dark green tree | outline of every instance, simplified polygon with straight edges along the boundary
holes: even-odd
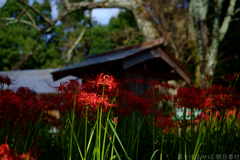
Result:
[[[0,58],[1,56],[0,65],[0,70],[24,69],[41,68],[53,68],[58,67],[62,64],[62,60],[59,56],[59,52],[58,41],[56,41],[56,35],[54,38],[54,34],[53,30],[50,32],[43,32],[46,28],[46,21],[42,17],[37,14],[34,14],[32,10],[27,10],[20,4],[14,1],[9,0],[0,10],[0,16],[1,20],[0,27],[1,27],[0,34]],[[33,7],[38,8],[41,13],[45,16],[51,19],[51,7],[48,1],[46,0],[41,4],[34,0]]]

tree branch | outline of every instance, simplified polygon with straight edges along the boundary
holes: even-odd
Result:
[[[22,19],[10,18],[0,18],[0,20],[8,21],[12,21],[7,23],[6,23],[0,26],[0,28],[8,25],[20,22],[20,23],[24,23],[30,25],[39,31],[41,31],[41,29],[36,25],[28,21]]]
[[[67,60],[67,64],[71,64],[70,63],[72,56],[72,52],[74,48],[75,48],[82,38],[84,34],[87,27],[87,24],[86,24],[83,29],[79,36],[72,46],[68,51],[67,53],[68,57]]]
[[[230,0],[229,5],[227,12],[227,14],[224,18],[224,20],[219,31],[220,33],[220,38],[219,36],[220,41],[222,41],[228,29],[230,21],[231,21],[231,17],[234,13],[234,9],[236,4],[236,0]]]
[[[67,7],[70,12],[72,12],[78,10],[87,10],[97,8],[120,8],[128,10],[131,10],[134,5],[136,5],[136,3],[135,2],[125,1],[110,1],[112,2],[106,1],[90,2],[82,1],[80,2],[70,3],[66,0],[62,0],[63,4]]]
[[[18,2],[26,6],[41,17],[51,26],[53,25],[52,21],[50,20],[39,11],[35,8],[29,5],[28,3],[21,0],[15,0]]]
[[[35,21],[34,20],[30,13],[27,11],[27,9],[16,3],[16,4],[19,8],[23,9],[24,13],[25,11],[26,13],[34,25],[36,25]],[[21,14],[22,13],[20,13],[17,18],[19,17],[20,19]]]

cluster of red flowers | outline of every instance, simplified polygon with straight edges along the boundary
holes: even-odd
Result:
[[[170,131],[172,129],[176,127],[176,124],[175,126],[173,119],[172,121],[172,117],[165,116],[161,113],[160,113],[157,118],[157,123],[155,123],[155,126],[158,128],[162,128],[164,132]]]
[[[143,80],[140,78],[136,78],[132,79],[132,82],[135,83],[139,84],[143,84]]]
[[[202,109],[203,103],[205,96],[200,87],[190,86],[187,88],[180,87],[178,90],[177,95],[174,96],[174,100],[178,102],[181,107],[183,107],[185,106],[190,109],[193,108]]]
[[[234,88],[224,87],[221,85],[212,85],[208,90],[204,89],[200,89],[199,87],[191,86],[187,88],[182,88],[181,86],[178,90],[178,94],[174,97],[176,103],[177,101],[181,108],[185,106],[190,109],[193,108],[201,110],[205,105],[205,108],[215,109],[220,110],[224,108],[224,107],[228,109],[229,109],[235,106],[239,106],[240,102],[240,96],[236,93],[236,89]]]
[[[15,122],[22,122],[26,120],[31,115],[33,111],[37,109],[38,100],[36,99],[34,95],[32,95],[30,90],[29,88],[21,87],[15,92],[9,89],[4,90],[0,90],[0,117],[1,121],[5,120],[5,122],[8,118]]]
[[[227,115],[221,115],[221,116],[225,116],[229,117],[228,113],[232,113],[235,110],[240,106],[240,95],[236,92],[236,88],[232,88],[231,86],[225,87],[221,85],[213,84],[208,89],[200,89],[200,87],[192,86],[185,88],[180,87],[176,96],[174,96],[174,100],[178,103],[181,109],[185,106],[190,109],[195,108],[193,109],[203,110],[203,106],[205,111],[205,113],[201,112],[196,119],[195,122],[199,122],[199,120],[203,120],[206,121],[212,116],[216,118],[221,119],[220,113],[225,113],[222,111],[226,110]],[[232,81],[237,78],[236,74],[232,76],[226,74],[226,78],[228,81]]]
[[[2,144],[0,147],[0,160],[35,160],[37,159],[32,156],[32,151],[30,151],[26,153],[20,155],[16,154],[16,151],[15,150],[11,150],[8,145],[9,144],[4,143],[6,144]],[[15,154],[12,154],[13,153]]]
[[[83,107],[90,106],[89,110],[90,108],[92,111],[96,111],[98,109],[96,108],[102,107],[104,113],[106,111],[111,107],[114,106],[116,106],[116,104],[111,104],[109,103],[109,99],[107,95],[106,94],[103,98],[101,95],[97,95],[96,93],[79,92],[78,96],[77,94],[77,101],[79,105]]]
[[[102,74],[98,74],[96,79],[93,79],[89,77],[87,77],[87,83],[92,85],[93,89],[95,87],[99,88],[103,86],[104,86],[110,91],[120,85],[118,82],[116,82],[114,77],[110,75],[104,75],[104,73],[100,73]]]
[[[119,104],[120,107],[116,108],[115,111],[118,115],[123,116],[129,115],[130,114],[134,111],[139,111],[144,114],[149,112],[151,109],[152,101],[150,99],[144,98],[140,96],[135,95],[134,93],[129,91],[125,91],[121,89],[119,92],[118,98]]]
[[[5,83],[9,86],[10,85],[13,83],[13,79],[12,81],[7,75],[0,75],[0,80],[1,88],[3,88],[3,84]]]

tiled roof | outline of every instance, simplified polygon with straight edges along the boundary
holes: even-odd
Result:
[[[38,94],[55,93],[57,92],[48,86],[50,85],[59,86],[61,81],[68,81],[77,79],[77,77],[69,75],[56,81],[53,81],[52,75],[50,73],[55,71],[59,69],[33,69],[31,70],[27,70],[7,71],[0,71],[0,74],[5,74],[9,76],[9,78],[13,79],[15,80],[13,85],[9,85],[11,86],[9,88],[14,90],[21,86],[25,87],[29,87],[32,90]],[[80,82],[82,81],[80,80],[79,80]]]
[[[69,70],[78,68],[91,66],[94,65],[108,62],[123,59],[129,57],[135,54],[150,48],[155,46],[157,45],[150,45],[148,46],[147,46],[136,48],[131,49],[122,51],[117,53],[105,54],[101,54],[101,56],[92,56],[92,57],[80,62],[66,67],[53,72],[51,73],[56,73],[64,71],[68,71]]]

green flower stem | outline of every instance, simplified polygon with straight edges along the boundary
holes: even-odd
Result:
[[[70,137],[69,140],[69,160],[73,159],[72,158],[72,152],[73,146],[72,148],[73,142],[72,138],[74,130],[74,126],[75,112],[76,98],[76,93],[74,99],[74,103],[73,110],[71,112],[71,118],[70,123],[72,124],[71,127],[71,131],[69,137]]]
[[[86,108],[85,121],[86,121],[85,124],[85,141],[84,154],[84,160],[86,159],[87,152],[86,147],[87,149],[87,144],[86,146],[87,142],[87,132],[88,118],[88,114],[87,116],[88,109],[88,105]]]
[[[152,138],[153,144],[153,152],[155,152],[155,132],[154,134],[155,130],[155,125],[154,127],[155,119],[153,114],[152,118],[153,128],[153,140]],[[156,159],[154,156],[154,160]]]
[[[99,153],[98,151],[99,149],[99,141],[98,143],[99,139],[99,126],[100,128],[99,123],[99,106],[97,109],[97,114],[96,127],[96,142],[97,154],[97,158]],[[100,156],[99,155],[99,160],[100,160]]]
[[[72,132],[71,132],[75,139],[78,149],[80,156],[82,160],[84,159],[79,145],[77,139],[76,135],[75,135],[74,131]],[[71,128],[73,127],[73,124],[72,124],[69,116],[68,115],[67,113],[68,118],[67,121],[68,121]]]
[[[152,118],[153,130],[153,140],[152,138],[153,142],[153,154],[155,151],[155,132],[154,134],[155,130],[155,124],[154,126],[155,121],[155,118],[153,114]],[[155,104],[155,94],[153,86],[154,88],[154,85],[152,86],[153,90],[153,106],[152,106],[154,110]],[[157,159],[155,157],[154,156],[153,160]]]
[[[113,152],[115,139],[115,134],[113,134],[113,143],[111,153],[111,160],[112,160],[113,156]],[[115,124],[115,130],[116,132],[117,124],[118,123],[113,123]]]
[[[99,124],[99,129],[98,127],[99,130],[98,135],[99,133],[98,137],[99,135],[98,142],[98,160],[100,160],[101,156],[101,128],[102,124],[101,126],[102,118],[102,107],[104,106],[100,105],[100,109]],[[102,98],[104,98],[104,95],[105,85],[103,85],[103,89]]]
[[[112,107],[111,106],[108,112],[107,119],[105,126],[105,129],[103,142],[102,151],[102,159],[104,159],[104,154],[105,146],[106,136],[108,127],[108,123],[109,117],[111,110]]]
[[[163,147],[164,139],[164,132],[163,130],[162,140],[161,147],[160,160],[162,160]]]

